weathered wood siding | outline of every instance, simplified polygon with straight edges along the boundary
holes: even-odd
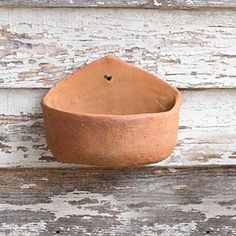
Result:
[[[129,5],[133,7],[138,7],[134,1],[114,1],[114,7],[124,4],[123,8],[0,8],[0,157],[0,167],[50,167],[56,167],[61,166],[50,153],[45,142],[40,104],[43,94],[56,82],[75,69],[105,54],[114,54],[149,71],[158,75],[171,84],[180,88],[184,96],[184,102],[181,110],[179,139],[176,149],[170,158],[158,165],[172,166],[209,165],[219,165],[236,164],[236,29],[235,25],[236,19],[235,11],[224,9],[233,5],[235,1],[194,1],[155,1],[174,9],[179,4],[177,8],[191,7],[191,4],[198,7],[211,7],[223,5],[223,9],[217,9],[194,11],[147,9],[128,9]],[[35,6],[64,6],[68,1],[34,1]],[[30,6],[33,1],[9,1],[8,7],[13,5]],[[81,7],[92,2],[74,1],[73,6]],[[152,7],[151,1],[144,1],[142,7]],[[1,1],[0,5],[6,5],[7,1]],[[105,7],[110,5],[111,1],[106,1]],[[94,7],[98,6],[98,2],[94,1]]]
[[[135,0],[137,1],[131,0],[55,0],[0,0],[0,6],[9,7],[15,6],[22,7],[70,7],[103,8],[140,8],[163,9],[201,9],[208,8],[234,9],[236,8],[236,4],[235,0]]]
[[[132,9],[38,9],[8,9],[0,8],[1,27],[0,36],[0,88],[49,88],[57,81],[70,72],[90,61],[106,54],[113,54],[144,68],[149,71],[157,74],[162,78],[178,88],[236,88],[236,13],[232,11],[171,11]]]
[[[177,146],[171,156],[164,161],[154,165],[159,166],[180,166],[203,165],[219,165],[236,164],[236,127],[206,127],[180,127]],[[53,167],[66,166],[68,165],[58,163],[48,150],[45,140],[43,129],[42,118],[22,118],[21,120],[17,120],[8,118],[7,120],[1,120],[0,152],[1,151],[0,167]]]
[[[0,0],[0,205],[0,235],[129,235],[161,235],[197,235],[236,235],[235,219],[236,215],[236,167],[236,143],[236,2],[232,0],[143,0],[139,1],[127,0],[46,0]],[[56,82],[75,69],[105,54],[114,54],[155,74],[181,90],[184,100],[180,115],[180,127],[177,146],[170,158],[156,165],[139,168],[116,169],[85,167],[58,163],[48,150],[45,140],[40,102],[45,92]],[[21,167],[36,167],[39,169],[25,169]],[[44,170],[37,167],[53,167]]]
[[[235,222],[236,192],[236,168],[218,168],[158,169],[151,167],[146,168],[117,170],[105,169],[89,169],[31,170],[20,169],[12,171],[2,171],[0,190],[0,235],[82,235],[101,236],[105,235],[118,236],[168,236],[172,235],[187,236],[191,235],[195,236],[212,235],[232,236],[236,234]]]
[[[213,90],[193,91],[186,90],[182,92],[184,100],[180,115],[180,127],[177,147],[171,157],[158,165],[178,166],[183,165],[230,164],[236,164],[236,119],[232,119],[236,113],[236,105],[235,107],[236,95],[235,90],[221,90]],[[6,116],[0,116],[1,127],[0,148],[1,152],[0,165],[5,167],[14,166],[27,167],[48,166],[54,167],[61,166],[52,156],[48,150],[45,141],[41,112],[40,101],[43,95],[48,90],[42,89],[36,89],[32,90],[26,89],[2,89],[2,93],[0,93],[0,99],[3,103],[0,113]]]

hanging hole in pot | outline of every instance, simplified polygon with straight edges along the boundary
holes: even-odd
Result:
[[[112,77],[111,75],[104,75],[104,79],[108,81],[111,81]]]

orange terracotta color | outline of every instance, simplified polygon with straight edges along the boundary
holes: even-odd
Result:
[[[176,145],[176,141],[178,128],[179,110],[181,102],[181,96],[180,92],[155,76],[143,70],[125,62],[113,56],[105,56],[76,71],[59,82],[43,97],[42,104],[46,137],[49,148],[55,157],[62,162],[88,164],[103,166],[127,166],[148,164],[161,161],[170,155]]]

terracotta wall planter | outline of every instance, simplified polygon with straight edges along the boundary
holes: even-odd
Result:
[[[141,69],[127,63],[113,56],[106,56],[76,71],[59,82],[47,93],[43,99],[42,104],[46,137],[48,145],[51,151],[60,162],[90,164],[104,166],[122,166],[141,165],[161,161],[170,155],[176,145],[176,141],[178,128],[179,110],[181,102],[181,95],[179,91],[151,74]]]

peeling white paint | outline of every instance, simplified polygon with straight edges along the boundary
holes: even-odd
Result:
[[[54,167],[75,166],[55,162],[46,145],[41,119],[39,119],[39,127],[33,128],[35,119],[11,122],[12,117],[5,116],[41,115],[40,101],[47,89],[28,89],[33,88],[48,88],[67,73],[82,65],[107,53],[112,53],[149,71],[159,75],[170,83],[181,88],[236,88],[235,72],[236,58],[235,54],[236,36],[236,30],[235,26],[236,16],[233,11],[222,10],[202,11],[166,11],[138,9],[131,10],[126,9],[10,9],[0,8],[0,14],[2,29],[0,33],[1,46],[0,51],[1,60],[0,67],[0,99],[0,115],[5,115],[1,120],[0,130],[2,137],[0,151],[0,167]],[[170,158],[158,164],[162,166],[203,165],[221,165],[236,164],[236,119],[234,119],[236,112],[236,94],[234,89],[221,90],[216,89],[201,91],[183,91],[184,100],[180,116],[180,129],[178,139],[178,144]],[[163,2],[157,0],[152,3]]]
[[[172,173],[178,172],[178,170],[174,168],[168,168],[168,170]]]
[[[216,218],[224,216],[236,216],[236,203],[234,204],[230,204],[230,208],[227,204],[223,205],[219,203],[225,202],[226,203],[233,200],[235,201],[235,198],[230,197],[225,194],[221,193],[216,194],[216,195],[210,197],[206,196],[201,199],[203,201],[200,203],[184,205],[178,205],[176,206],[177,208],[187,212],[199,212],[203,214],[204,214],[205,218],[206,221],[212,218]]]
[[[184,189],[188,188],[188,186],[183,184],[181,185],[182,184],[173,186],[173,189],[178,190]]]
[[[235,152],[236,148],[236,126],[222,127],[216,127],[188,128],[179,130],[178,143],[174,151],[171,155],[171,157],[157,164],[159,166],[167,166],[171,167],[175,166],[208,165],[223,165],[236,164]],[[15,166],[26,167],[71,167],[77,165],[56,162],[49,151],[46,144],[42,126],[36,129],[38,133],[33,133],[35,132],[32,126],[35,122],[42,124],[42,119],[35,119],[31,121],[15,121],[11,124],[3,124],[0,128],[3,135],[7,135],[6,141],[1,141],[0,156],[0,167],[11,167]],[[24,151],[19,150],[19,148],[24,148]],[[175,169],[171,169],[171,171],[178,171]],[[87,165],[80,165],[85,167]]]
[[[0,52],[1,59],[0,72],[0,88],[29,88],[47,88],[67,74],[80,66],[106,54],[113,54],[144,68],[149,71],[156,74],[173,85],[183,88],[236,88],[235,72],[236,66],[236,30],[235,26],[236,16],[233,11],[218,10],[208,11],[163,11],[147,9],[95,9],[91,8],[65,9],[56,8],[52,9],[27,9],[17,8],[13,9],[1,8],[0,15],[2,30],[0,34],[1,45],[5,46]],[[159,1],[155,0],[154,4],[159,5]]]
[[[82,0],[77,1],[71,0],[58,1],[52,0],[45,1],[37,0],[19,1],[21,0],[9,0],[0,2],[0,6],[15,7],[16,5],[21,7],[25,6],[32,7],[32,6],[37,7],[94,7],[99,8],[101,4],[102,7],[123,8],[147,8],[162,9],[161,3],[164,5],[163,9],[184,9],[189,8],[193,9],[206,8],[222,8],[235,9],[236,5],[234,0],[177,0],[138,0],[140,1],[132,0],[108,0],[104,1],[96,0],[92,1]]]
[[[30,183],[32,184],[24,184],[19,188],[23,189],[27,189],[31,188],[36,187],[36,184]]]
[[[236,164],[236,119],[234,119],[236,112],[236,93],[234,89],[225,90],[215,89],[210,90],[196,91],[182,91],[184,99],[180,114],[180,129],[178,135],[178,143],[171,157],[158,164],[162,166],[215,165],[223,165]],[[19,166],[24,167],[63,167],[75,166],[71,164],[64,164],[56,162],[46,145],[42,118],[23,119],[18,120],[20,117],[10,117],[2,116],[0,120],[0,132],[3,137],[1,141],[0,152],[0,167],[7,167]],[[33,90],[30,92],[24,89],[18,89],[18,93],[9,91],[5,88],[2,92],[4,101],[4,95],[12,97],[7,103],[3,103],[0,107],[0,111],[6,115],[10,115],[32,114],[36,111],[37,114],[41,114],[41,109],[39,101],[46,90]],[[34,98],[29,105],[26,97]],[[20,105],[17,104],[18,94],[20,98]]]
[[[10,183],[3,181],[3,189],[7,190],[2,196],[5,204],[0,204],[0,212],[2,216],[2,228],[0,224],[0,231],[15,235],[12,231],[20,235],[23,231],[53,235],[57,233],[62,234],[88,234],[93,230],[97,235],[102,236],[108,232],[113,235],[122,235],[135,233],[141,235],[160,235],[164,236],[171,235],[184,236],[200,233],[204,235],[207,231],[222,235],[235,235],[234,219],[236,219],[236,203],[234,187],[234,167],[229,168],[219,168],[215,170],[211,168],[210,173],[200,169],[179,169],[179,173],[173,176],[166,173],[166,169],[155,176],[155,169],[148,171],[135,171],[130,175],[129,170],[124,171],[125,176],[118,181],[117,177],[121,175],[118,170],[98,171],[98,175],[90,170],[91,176],[86,172],[80,174],[75,170],[63,170],[68,174],[65,178],[61,178],[61,171],[56,171],[40,170],[36,176],[34,170],[28,170],[26,175],[23,171],[11,172],[5,172],[5,179],[14,179],[18,185],[31,177],[38,178],[36,189],[22,191],[17,188],[13,195],[14,181]],[[47,174],[51,182],[42,183],[40,179]],[[126,189],[112,188],[127,185],[135,187]],[[200,176],[201,183],[197,182],[196,176]],[[25,197],[23,202],[19,202],[20,197]],[[112,172],[114,177],[110,179],[105,177],[111,177]],[[59,176],[60,180],[53,184]],[[91,189],[91,191],[85,191],[81,189]],[[100,182],[96,186],[96,179]],[[230,183],[227,183],[227,176]],[[20,196],[16,200],[15,196]],[[31,222],[26,222],[31,218]],[[68,188],[72,191],[67,192]],[[77,182],[83,179],[81,183]]]
[[[236,90],[232,89],[223,90],[217,89],[211,89],[213,90],[193,91],[181,91],[183,98],[183,103],[181,107],[180,120],[180,126],[194,127],[198,127],[219,126],[223,127],[236,126],[236,119],[231,118],[235,116],[236,110]],[[40,103],[42,98],[47,91],[46,89],[38,89],[34,90],[28,89],[0,89],[0,114],[9,115],[20,116],[18,115],[41,114],[42,112]]]
[[[13,211],[26,210],[36,212],[49,212],[55,215],[55,220],[63,217],[67,217],[75,215],[78,216],[86,216],[90,217],[94,216],[105,217],[113,217],[113,215],[109,214],[109,211],[106,211],[106,213],[100,212],[94,208],[104,205],[108,203],[117,206],[122,205],[122,202],[120,202],[112,195],[88,192],[89,191],[81,191],[75,190],[66,194],[56,195],[50,198],[51,201],[48,203],[42,203],[21,205],[5,204],[0,204],[0,211],[8,210],[9,211]],[[136,209],[131,209],[128,211],[119,213],[117,216],[118,221],[124,223],[128,223],[130,219],[134,217],[139,213],[134,210]],[[96,200],[96,202],[92,203],[91,202],[78,205],[72,205],[73,201],[77,202],[87,199],[92,200]],[[112,207],[112,212],[116,211],[116,207]]]
[[[154,0],[153,3],[154,6],[162,6],[162,2],[158,1],[159,0]]]
[[[134,189],[134,186],[123,186],[119,187],[113,186],[113,189],[119,190],[130,189]]]
[[[236,88],[236,15],[234,11],[166,11],[135,9],[66,9],[8,9],[0,8],[1,25],[0,40],[0,89],[0,105],[1,124],[0,157],[0,167],[69,167],[74,165],[63,164],[50,160],[51,154],[48,150],[42,128],[42,119],[27,120],[22,115],[41,114],[40,101],[46,89],[32,90],[28,88],[48,88],[66,74],[78,67],[105,54],[113,54],[144,68],[180,88]],[[179,172],[171,166],[206,165],[223,165],[236,164],[236,93],[234,89],[222,90],[213,89],[205,91],[183,91],[184,101],[181,111],[178,144],[170,158],[156,165],[159,166],[169,166],[169,172]],[[71,192],[50,197],[48,203],[27,204],[23,205],[5,203],[0,205],[0,211],[26,211],[50,213],[54,215],[51,222],[72,216],[79,216],[88,221],[96,217],[107,218],[116,217],[116,223],[124,225],[120,230],[125,233],[133,219],[140,218],[144,222],[149,217],[146,206],[140,212],[138,208],[125,207],[114,193],[105,194],[75,190]],[[227,202],[236,200],[225,193],[219,193],[214,196],[203,196],[200,203],[183,205],[165,204],[166,208],[174,208],[187,213],[199,213],[205,217],[205,221],[226,216],[236,219],[236,204],[227,205]],[[167,236],[172,235],[181,236],[190,235],[197,229],[197,222],[192,221],[173,224],[162,224],[144,225],[140,227],[141,235],[154,235]],[[41,221],[18,224],[10,223],[1,223],[0,232],[11,232],[11,235],[37,235],[47,230],[47,221]],[[180,2],[188,7],[205,5],[206,1],[185,0]],[[37,188],[35,183],[27,183],[20,186],[22,192]],[[113,191],[133,190],[136,186],[113,186]],[[185,190],[188,186],[183,183],[170,188],[174,191]],[[141,204],[137,198],[126,198],[126,204]],[[209,1],[211,5],[219,6],[227,3],[225,0]],[[86,234],[86,229],[76,224],[73,228]],[[154,0],[153,5],[157,7],[162,6],[162,1]],[[42,177],[40,184],[50,181],[47,177]],[[103,6],[105,2],[97,0],[97,4]],[[157,187],[150,185],[149,190],[154,191]],[[133,1],[129,5],[142,3],[139,1]],[[74,0],[69,0],[69,4],[74,4]],[[107,210],[106,206],[111,206],[111,211]],[[101,205],[106,211],[100,211]],[[234,2],[227,1],[228,6]],[[115,224],[113,230],[117,233]],[[96,234],[103,235],[103,231]]]
[[[91,205],[93,204],[85,205],[81,205],[81,208],[79,208],[75,204],[75,206],[69,203],[71,201],[77,201],[82,200],[89,196],[90,199],[97,198],[95,199],[100,199],[100,201],[105,200],[103,201],[110,200],[110,199],[100,194],[94,194],[97,196],[94,196],[88,192],[84,192],[75,190],[75,191],[68,193],[64,195],[56,195],[51,198],[51,202],[49,203],[42,203],[34,204],[20,205],[4,204],[0,204],[0,209],[3,210],[27,210],[35,212],[42,211],[48,211],[54,214],[55,215],[55,219],[58,219],[62,217],[67,217],[73,215],[82,215],[80,216],[87,215],[94,216],[98,215],[103,216],[107,216],[109,217],[110,215],[106,213],[106,214],[99,213],[95,210],[90,209]],[[89,207],[88,209],[85,207]]]
[[[49,179],[44,177],[43,177],[39,180],[45,181],[49,181]]]
[[[172,225],[165,224],[161,224],[155,223],[151,228],[145,225],[142,227],[143,233],[139,234],[143,236],[149,235],[152,236],[152,235],[167,236],[173,235],[178,236],[188,236],[196,230],[197,224],[196,222],[192,221],[189,223],[180,223]]]
[[[46,228],[47,223],[43,221],[39,221],[41,222],[31,222],[24,224],[16,225],[18,224],[12,224],[4,223],[0,224],[0,229],[0,235],[10,235],[6,233],[7,232],[10,231],[12,236],[13,235],[16,236],[23,236],[21,235],[28,236],[36,236],[40,234],[40,232],[43,232]],[[1,232],[2,232],[6,232],[5,233],[2,233]]]

